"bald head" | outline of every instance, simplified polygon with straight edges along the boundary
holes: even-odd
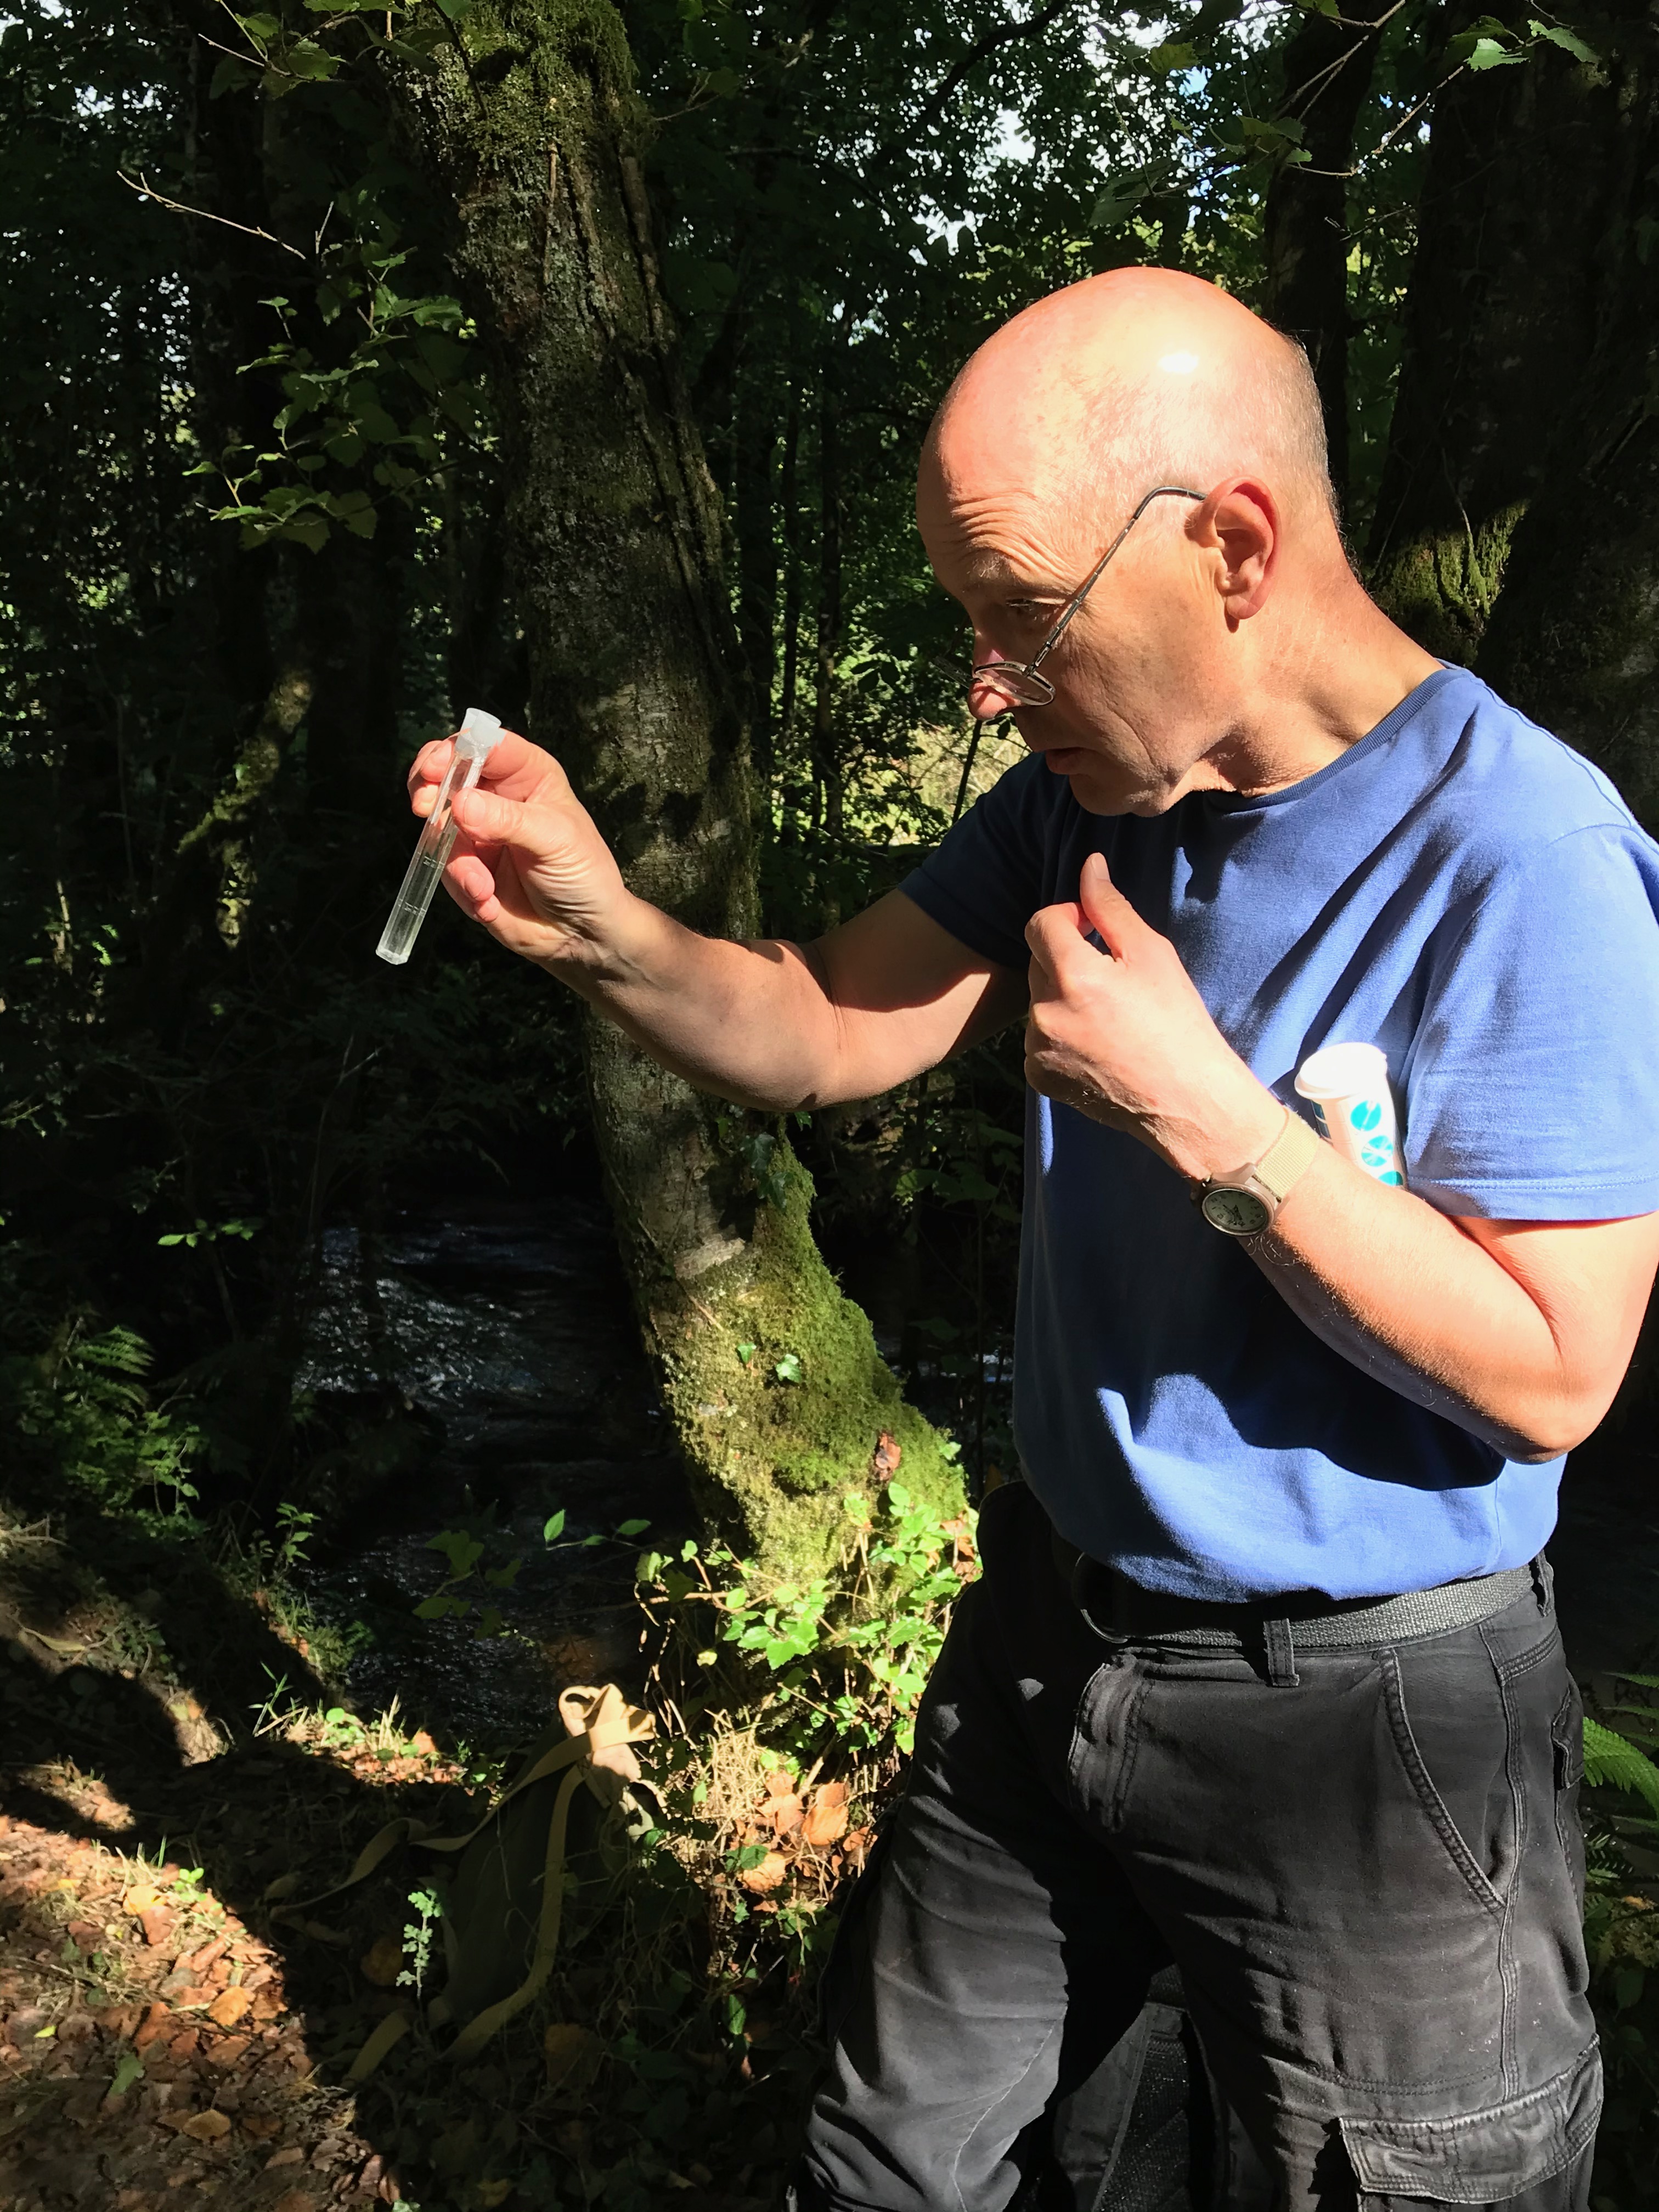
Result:
[[[936,472],[945,495],[999,478],[1072,520],[1090,539],[1155,483],[1186,483],[1206,491],[1225,476],[1248,472],[1265,477],[1290,518],[1333,518],[1321,402],[1303,352],[1218,287],[1177,271],[1138,269],[1112,271],[1068,288],[1033,305],[995,333],[971,358],[948,392],[930,434],[923,471]]]

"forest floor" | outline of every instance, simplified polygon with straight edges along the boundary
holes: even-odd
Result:
[[[526,2016],[467,2069],[452,2068],[418,2031],[355,2093],[344,2078],[356,2052],[390,2011],[417,2009],[398,1978],[410,1964],[409,1881],[377,1881],[308,1912],[266,1902],[273,1881],[309,1896],[341,1881],[367,1838],[402,1816],[447,1835],[471,1828],[486,1802],[476,1758],[317,1704],[258,1711],[247,1675],[308,1681],[305,1639],[281,1624],[263,1592],[236,1590],[183,1551],[148,1559],[156,1586],[119,1598],[79,1540],[0,1519],[0,2212],[150,2212],[191,2203],[285,2212],[379,2202],[465,2212],[601,2200],[622,2212],[667,2197],[685,2212],[759,2212],[777,2203],[802,2058],[787,1988],[751,1991],[734,2042],[722,1996],[719,2032],[675,2030],[684,2057],[655,2063],[623,2037],[628,2063],[571,2065],[599,2037]],[[610,1978],[568,1939],[551,2014],[600,2019]]]

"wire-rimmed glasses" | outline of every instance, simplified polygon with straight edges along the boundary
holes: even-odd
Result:
[[[1138,502],[1132,514],[1079,588],[1064,605],[1058,618],[1030,660],[1023,664],[999,659],[973,666],[969,684],[984,683],[1019,706],[1038,707],[1051,703],[1056,695],[1054,684],[1041,672],[1041,667],[1066,632],[1093,587],[1149,506],[1164,496],[1180,496],[1201,501],[1208,495],[1183,486],[1169,484],[1154,487]]]

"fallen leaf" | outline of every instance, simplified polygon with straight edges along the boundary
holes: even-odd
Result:
[[[384,1934],[378,1937],[359,1962],[361,1970],[367,1979],[379,1988],[394,1987],[402,1967],[403,1952],[399,1938],[394,1934]]]
[[[180,1987],[168,1987],[173,2003],[180,2010],[199,2008],[210,2005],[218,1993],[213,1985],[187,1984]]]
[[[240,2124],[245,2132],[256,2140],[266,2140],[280,2132],[281,2121],[271,2115],[258,2112],[248,2112],[241,2115]]]
[[[167,2047],[168,2055],[177,2062],[185,2063],[194,2057],[200,2040],[200,2030],[192,2025],[172,2038]]]
[[[599,2038],[588,2027],[571,2023],[552,2023],[544,2031],[544,2051],[550,2087],[567,2084],[573,2088],[583,2087],[597,2070],[602,2051]]]
[[[211,2108],[192,2115],[182,2123],[179,2132],[203,2143],[220,2141],[231,2131],[231,2120],[222,2112]]]
[[[161,1894],[150,1883],[136,1883],[127,1890],[122,1899],[123,1909],[135,1917],[138,1917],[161,1902]]]
[[[780,1768],[767,1771],[763,1778],[766,1791],[771,1797],[794,1795],[794,1783],[786,1770]]]
[[[890,1431],[881,1431],[871,1464],[873,1474],[879,1477],[889,1477],[899,1468],[902,1456],[902,1449]]]
[[[222,2070],[234,2067],[251,2045],[251,2038],[246,2035],[234,2035],[216,2042],[205,2053],[210,2063]]]
[[[76,1920],[70,1923],[67,1929],[68,1936],[82,1954],[89,1954],[97,1948],[103,1940],[103,1932],[101,1929],[84,1921]]]
[[[157,1904],[137,1915],[147,1945],[155,1949],[165,1949],[172,1940],[176,1924],[173,1914]]]
[[[275,2153],[265,2163],[264,2171],[270,2171],[303,2164],[306,2156],[303,2149],[297,2146],[289,2146]]]
[[[239,1987],[228,1987],[218,1994],[208,2008],[208,2017],[221,2028],[228,2029],[235,2026],[250,2009],[253,2001],[249,1993]]]
[[[168,2030],[173,2021],[173,2014],[166,2003],[157,2001],[151,2003],[143,2020],[133,2034],[132,2042],[134,2050],[141,2051]]]
[[[769,1800],[766,1809],[777,1836],[782,1838],[791,1835],[803,1825],[803,1808],[800,1799],[793,1793],[787,1796],[775,1796]]]
[[[757,1894],[771,1891],[781,1884],[787,1872],[789,1862],[784,1853],[775,1850],[768,1851],[762,1862],[741,1870],[738,1879],[746,1888]]]
[[[409,1741],[410,1749],[426,1757],[434,1758],[439,1756],[438,1746],[428,1730],[421,1729]]]
[[[316,2200],[305,2191],[298,2188],[285,2191],[276,2200],[270,2212],[315,2212]]]
[[[515,2185],[511,2179],[483,2179],[478,2181],[473,2192],[477,2203],[486,2212],[494,2212],[513,2192]]]
[[[821,1849],[838,1840],[847,1831],[848,1821],[847,1805],[848,1790],[844,1782],[826,1784],[815,1793],[811,1809],[807,1812],[802,1827],[802,1839],[811,1848]]]
[[[187,1970],[197,1981],[204,1980],[210,1971],[222,1956],[228,1948],[228,1938],[222,1934],[191,1956],[180,1958],[179,1967]]]
[[[280,1984],[273,1980],[262,1985],[254,1995],[252,2017],[261,2021],[272,2021],[283,2017],[289,2008]]]

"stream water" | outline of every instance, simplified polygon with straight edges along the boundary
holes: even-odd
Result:
[[[410,1725],[424,1724],[448,1741],[502,1746],[541,1729],[561,1686],[613,1678],[637,1689],[643,1672],[631,1571],[641,1544],[677,1540],[693,1528],[693,1510],[637,1335],[602,1199],[583,1195],[469,1197],[403,1216],[373,1248],[347,1226],[327,1234],[323,1284],[301,1386],[336,1413],[403,1400],[404,1426],[426,1440],[404,1472],[368,1491],[304,1576],[307,1595],[323,1617],[373,1632],[350,1668],[349,1687],[361,1711],[382,1711],[396,1695]],[[1629,1431],[1593,1445],[1568,1468],[1561,1525],[1551,1546],[1569,1651],[1581,1674],[1652,1662],[1659,1634],[1659,1522],[1648,1479],[1654,1455]],[[497,1606],[511,1633],[480,1638],[470,1620],[421,1621],[413,1610],[450,1572],[432,1539],[462,1528],[486,1538],[486,1569],[523,1560],[512,1589],[467,1591]],[[559,1508],[568,1516],[561,1540],[550,1548],[542,1529]],[[618,1522],[648,1521],[646,1535],[616,1539]]]
[[[428,1440],[411,1468],[370,1492],[302,1577],[307,1596],[324,1619],[366,1626],[374,1636],[351,1662],[349,1688],[360,1711],[384,1711],[395,1694],[409,1725],[424,1724],[447,1741],[503,1746],[542,1729],[557,1690],[574,1681],[640,1681],[640,1617],[630,1592],[640,1545],[682,1536],[692,1528],[691,1507],[637,1335],[602,1200],[562,1196],[541,1200],[462,1198],[449,1207],[408,1213],[370,1248],[345,1226],[327,1232],[322,1288],[299,1386],[334,1413],[403,1400],[404,1427]],[[413,1608],[444,1583],[451,1566],[431,1540],[461,1528],[486,1539],[482,1570],[523,1561],[511,1588],[459,1588],[474,1601],[468,1620],[419,1620]],[[498,1607],[509,1633],[482,1638],[473,1632],[482,1601]],[[560,1540],[550,1547],[543,1528],[558,1509],[568,1516]],[[618,1522],[649,1522],[649,1535],[616,1539]]]

